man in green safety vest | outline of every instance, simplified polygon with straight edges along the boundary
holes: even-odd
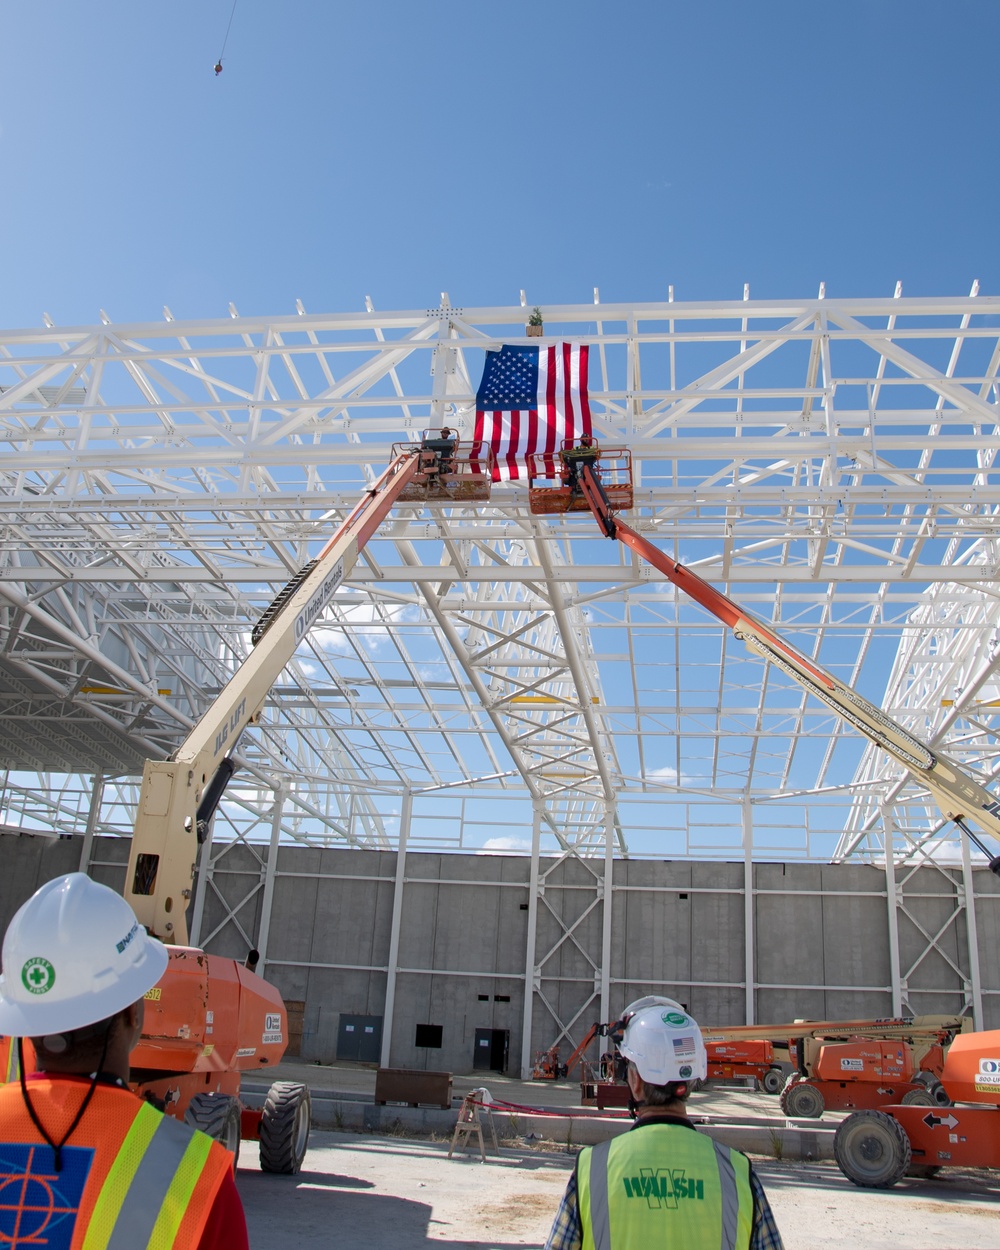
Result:
[[[129,1055],[142,1033],[144,996],[162,977],[169,958],[164,945],[148,935],[123,897],[78,872],[44,884],[14,915],[3,942],[3,973],[0,977],[0,1034],[32,1039],[38,1069],[27,1074],[22,1060],[18,1078],[0,1088],[0,1245],[51,1250],[248,1250],[245,1219],[233,1176],[233,1157],[218,1142],[155,1109],[128,1089]]]
[[[633,1002],[623,1015],[619,1053],[627,1060],[630,1108],[637,1119],[631,1131],[581,1152],[552,1227],[545,1250],[694,1250],[782,1250],[782,1242],[765,1193],[746,1156],[698,1132],[685,1114],[685,1103],[693,1082],[707,1076],[707,1058],[700,1028],[676,1001],[654,996]]]

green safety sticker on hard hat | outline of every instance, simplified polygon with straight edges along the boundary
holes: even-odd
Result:
[[[679,1078],[684,1079],[691,1077],[693,1070],[691,1065],[684,1064],[679,1069]]]
[[[663,1022],[675,1026],[682,1026],[688,1023],[688,1018],[683,1014],[675,1012],[666,1012],[661,1017]]]
[[[33,957],[24,964],[21,974],[22,981],[26,989],[33,994],[44,994],[53,988],[56,977],[55,970],[52,964],[46,959],[42,957]]]

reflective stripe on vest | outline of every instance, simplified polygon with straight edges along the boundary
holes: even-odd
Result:
[[[192,1194],[201,1175],[212,1146],[211,1139],[143,1104],[136,1116],[99,1193],[81,1250],[134,1250],[144,1246],[151,1250],[171,1250]]]
[[[608,1160],[612,1138],[593,1147],[590,1163],[590,1178],[591,1188],[590,1209],[594,1243],[598,1250],[611,1250],[608,1193]]]
[[[722,1235],[721,1244],[722,1250],[736,1250],[739,1207],[739,1196],[731,1154],[729,1148],[723,1146],[713,1140],[722,1188]]]
[[[658,1244],[671,1245],[669,1224],[662,1228],[663,1241],[648,1220],[660,1221],[657,1213],[684,1209],[684,1218],[672,1228],[674,1237],[683,1237],[684,1250],[747,1250],[752,1232],[753,1196],[746,1157],[706,1137],[681,1126],[645,1127],[612,1139],[582,1153],[578,1166],[578,1199],[585,1250],[612,1250],[612,1224],[615,1228],[615,1250],[646,1243],[654,1235]],[[631,1203],[645,1201],[650,1211],[638,1216]],[[710,1184],[712,1170],[718,1178],[718,1190]],[[610,1176],[616,1188],[609,1193]],[[690,1205],[696,1201],[698,1214]]]
[[[5,1082],[13,1082],[18,1080],[20,1072],[18,1061],[18,1055],[17,1040],[12,1037],[6,1039],[7,1047],[7,1058],[5,1066],[6,1070],[3,1078]]]

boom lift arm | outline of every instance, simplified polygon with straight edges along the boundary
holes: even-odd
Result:
[[[966,821],[970,819],[1000,842],[1000,802],[946,755],[927,746],[852,689],[840,682],[683,564],[672,560],[614,514],[621,507],[632,507],[630,466],[625,470],[625,477],[606,490],[599,464],[602,455],[631,466],[627,451],[618,449],[602,452],[594,443],[588,442],[561,451],[561,485],[553,488],[532,488],[529,465],[529,485],[532,511],[590,510],[605,535],[627,545],[691,598],[724,623],[750,650],[776,665],[911,772],[925,786],[946,818],[955,822],[987,857],[991,871],[1000,877],[1000,854],[993,854]],[[546,493],[558,498],[558,509],[546,505]]]
[[[297,572],[263,614],[252,633],[253,649],[179,748],[165,761],[145,762],[124,894],[141,924],[167,943],[186,945],[188,938],[186,911],[190,900],[199,844],[205,840],[217,805],[235,768],[232,754],[245,727],[258,722],[270,689],[304,637],[356,563],[359,554],[394,505],[401,501],[454,503],[489,497],[492,453],[479,443],[463,448],[449,430],[427,432],[420,444],[395,445],[395,457],[316,557]]]

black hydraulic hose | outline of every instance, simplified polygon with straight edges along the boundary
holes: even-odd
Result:
[[[988,859],[988,867],[993,874],[1000,877],[1000,855],[991,855],[989,849],[968,825],[962,817],[957,817],[954,822],[966,835],[969,839]]]
[[[222,760],[203,794],[196,813],[196,828],[198,843],[202,844],[206,840],[211,823],[228,783],[237,768],[231,757],[226,756]]]

